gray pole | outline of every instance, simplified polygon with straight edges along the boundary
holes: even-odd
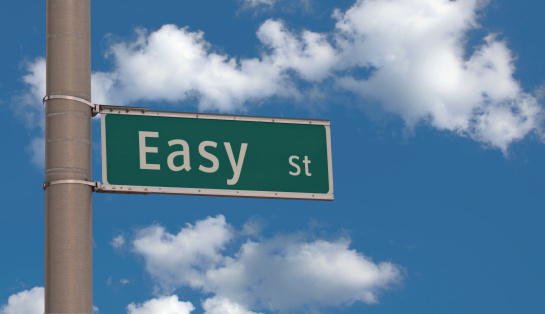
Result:
[[[45,178],[46,182],[45,199],[45,313],[92,313],[92,187],[80,183],[92,180],[91,171],[91,108],[82,102],[61,98],[47,100],[46,106],[46,123]],[[47,0],[47,78],[46,85],[47,95],[62,95],[75,97],[90,101],[91,89],[90,54],[90,0]]]

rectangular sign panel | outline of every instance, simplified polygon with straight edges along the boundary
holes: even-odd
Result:
[[[103,192],[132,193],[155,193],[301,199],[333,200],[333,188],[329,121],[241,116],[144,111],[128,109],[102,112],[101,121],[102,128]]]

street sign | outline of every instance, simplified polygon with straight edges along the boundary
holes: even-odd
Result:
[[[101,112],[102,142],[103,192],[124,193],[154,193],[300,199],[333,200],[332,165],[329,121],[225,115],[146,111],[134,109],[118,109]]]

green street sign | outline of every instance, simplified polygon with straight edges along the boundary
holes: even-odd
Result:
[[[124,193],[157,193],[249,197],[333,200],[332,165],[329,121],[205,114],[146,111],[134,109],[113,109],[109,112],[102,112],[101,121],[102,126],[103,192]]]

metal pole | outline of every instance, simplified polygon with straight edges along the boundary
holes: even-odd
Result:
[[[92,187],[77,182],[91,181],[91,108],[83,103],[67,99],[49,99],[46,104],[46,144],[45,157],[46,161],[45,178],[46,182],[45,199],[45,313],[92,313]],[[63,95],[75,97],[90,101],[91,89],[90,54],[90,0],[47,0],[47,95]],[[46,186],[52,182],[63,183]]]

